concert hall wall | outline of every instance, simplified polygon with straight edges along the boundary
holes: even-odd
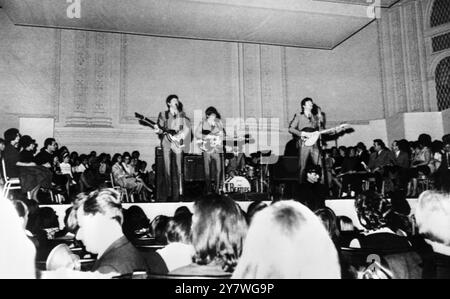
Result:
[[[388,119],[403,113],[436,111],[435,100],[430,98],[429,77],[425,70],[429,58],[424,46],[422,25],[425,12],[423,1],[408,1],[382,12],[382,18],[375,21],[331,51],[227,42],[218,42],[93,32],[14,26],[0,8],[0,133],[9,127],[19,127],[19,117],[55,118],[55,136],[60,143],[80,152],[93,150],[113,153],[138,149],[150,164],[154,162],[154,147],[160,142],[148,128],[140,127],[132,116],[135,110],[154,119],[163,108],[166,96],[172,93],[179,94],[189,116],[194,120],[194,110],[199,109],[203,111],[210,105],[216,106],[224,117],[274,117],[280,120],[280,137],[279,152],[283,152],[285,143],[291,138],[286,129],[301,99],[309,95],[325,110],[329,127],[342,122],[349,122],[356,131],[339,139],[338,144],[353,144],[361,140],[369,144],[373,138],[381,138],[388,142],[389,137],[407,132],[390,127]],[[449,124],[445,117],[449,114],[444,111],[436,117],[443,117],[441,132],[449,129]]]

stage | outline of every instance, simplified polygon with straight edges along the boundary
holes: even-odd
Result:
[[[173,216],[176,209],[181,206],[187,206],[192,212],[194,202],[156,202],[154,203],[124,203],[123,208],[127,209],[131,206],[136,205],[141,207],[144,211],[149,219],[152,220],[159,215]],[[354,207],[354,199],[329,199],[324,203],[335,212],[337,216],[347,216],[353,220],[353,222],[357,228],[362,229],[357,217],[356,211]],[[72,205],[68,204],[62,204],[60,205],[40,205],[40,207],[50,207],[57,213],[61,229],[64,225],[65,211]],[[237,201],[243,210],[246,211],[248,207],[253,201]],[[412,214],[417,203],[417,199],[407,199],[411,209]],[[263,201],[270,205],[270,201]]]

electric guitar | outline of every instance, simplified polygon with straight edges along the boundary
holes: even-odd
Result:
[[[140,120],[138,121],[141,125],[149,127],[153,129],[158,128],[171,144],[172,146],[173,144],[173,149],[177,150],[175,149],[181,150],[185,147],[184,140],[179,138],[178,138],[177,134],[179,133],[174,130],[167,129],[165,128],[161,128],[157,123],[138,113],[135,113],[135,117]]]
[[[203,152],[210,153],[214,152],[217,148],[218,151],[223,145],[223,136],[219,135],[213,134],[209,131],[209,133],[200,140],[196,140],[199,145],[199,147]]]
[[[338,126],[333,128],[322,130],[317,130],[313,128],[307,127],[302,129],[301,131],[304,132],[309,133],[299,138],[302,140],[304,146],[311,146],[315,145],[319,138],[322,134],[331,134],[331,133],[335,134],[347,129],[350,128],[350,124],[342,124]]]

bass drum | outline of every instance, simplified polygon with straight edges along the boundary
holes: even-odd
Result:
[[[243,193],[250,192],[251,190],[251,186],[249,182],[245,177],[239,176],[235,176],[225,181],[225,192],[228,193]]]

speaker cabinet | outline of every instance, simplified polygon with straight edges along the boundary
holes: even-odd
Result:
[[[205,180],[204,171],[204,165],[203,156],[201,155],[185,155],[184,158],[184,181],[187,182],[200,182]]]
[[[273,181],[297,181],[299,173],[298,172],[298,157],[294,156],[280,156],[278,162],[271,166],[271,175]]]

